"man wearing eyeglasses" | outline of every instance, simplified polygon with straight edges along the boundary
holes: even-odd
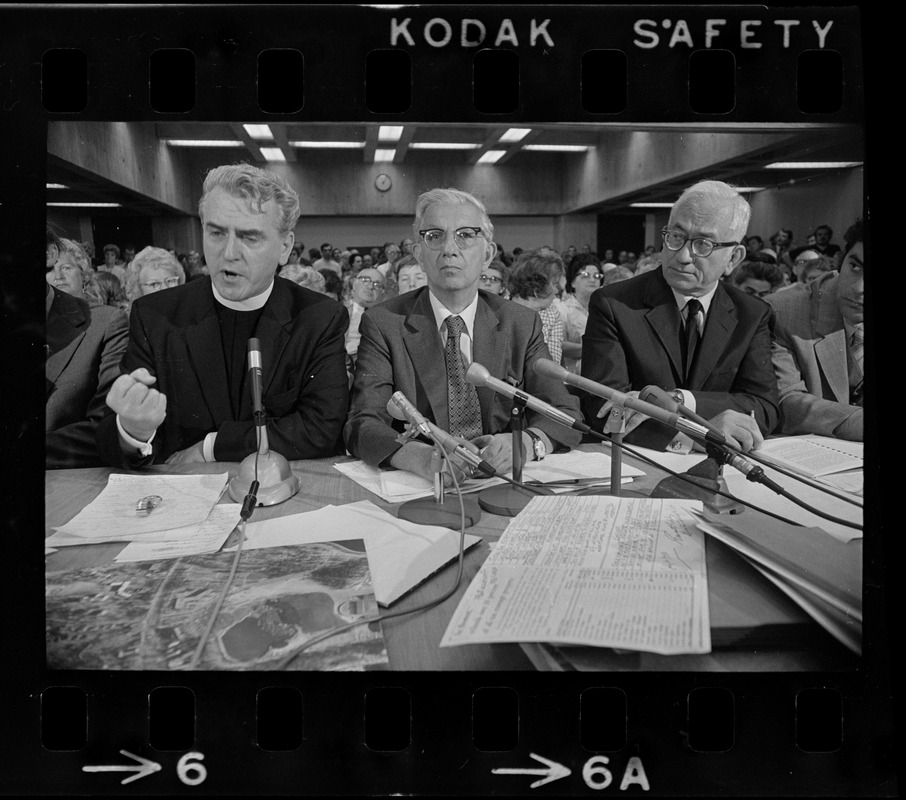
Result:
[[[676,400],[719,427],[732,444],[745,451],[757,448],[779,422],[779,396],[771,361],[770,306],[722,281],[747,255],[743,242],[751,213],[747,201],[732,187],[720,181],[703,181],[685,190],[672,208],[667,226],[662,231],[663,245],[659,268],[602,288],[592,295],[582,351],[582,375],[592,380],[635,395],[650,384],[672,392]],[[692,444],[685,436],[645,416],[628,411],[625,416],[626,441],[653,448],[688,451]],[[613,406],[597,397],[583,397],[583,409],[591,424],[602,427]]]
[[[353,373],[360,337],[359,326],[362,314],[368,308],[382,300],[385,292],[385,278],[376,268],[367,268],[360,271],[352,280],[352,294],[348,308],[350,320],[345,339],[345,344],[347,355],[347,368],[349,372]]]
[[[286,263],[294,242],[294,228],[300,212],[298,195],[280,175],[245,164],[217,166],[207,174],[199,206],[205,257],[211,275],[135,299],[131,314],[128,346],[120,374],[105,397],[110,413],[99,423],[98,444],[103,460],[112,466],[132,468],[157,463],[193,463],[213,461],[240,461],[258,448],[248,368],[248,339],[259,339],[262,371],[262,394],[270,448],[290,460],[325,457],[337,452],[348,401],[348,381],[345,365],[344,336],[348,321],[347,309],[333,300],[276,275],[277,266]]]
[[[536,312],[480,290],[480,280],[496,254],[491,222],[480,200],[456,189],[433,189],[417,198],[413,230],[417,237],[412,251],[427,276],[427,285],[374,306],[363,314],[350,413],[343,435],[350,453],[375,466],[392,466],[432,478],[432,444],[411,439],[401,442],[399,436],[405,426],[388,415],[387,404],[394,392],[401,391],[430,422],[471,444],[495,470],[508,471],[512,465],[511,401],[486,388],[467,385],[462,377],[471,361],[483,365],[492,374],[580,419],[578,403],[560,382],[534,374],[533,361],[551,357],[543,339],[541,321]],[[557,448],[577,446],[581,434],[527,411],[522,444],[527,460],[540,459]]]

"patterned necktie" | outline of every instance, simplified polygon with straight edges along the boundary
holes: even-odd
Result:
[[[445,349],[445,358],[448,384],[449,432],[453,435],[469,440],[481,435],[482,431],[480,407],[476,388],[465,380],[465,367],[464,360],[460,347],[460,337],[465,328],[465,324],[461,317],[453,315],[447,318],[446,322],[448,334]]]
[[[697,315],[703,309],[700,301],[695,298],[691,298],[684,307],[686,312],[686,320],[684,330],[684,379],[688,381],[692,368],[696,348],[699,341],[699,334],[697,320]]]
[[[857,405],[861,405],[864,383],[864,323],[857,323],[854,328],[850,344],[850,348],[854,361],[858,368],[858,372],[861,377],[857,384],[851,388],[851,403]]]

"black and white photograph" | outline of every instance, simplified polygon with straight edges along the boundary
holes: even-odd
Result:
[[[867,113],[868,18],[862,6],[628,5],[309,5],[37,6],[0,7],[0,47],[8,54],[3,103],[4,319],[7,509],[4,520],[15,576],[5,608],[22,644],[11,649],[4,745],[21,765],[9,785],[16,793],[118,794],[128,782],[158,793],[468,796],[530,794],[897,796],[889,582],[895,552],[880,489],[883,417],[877,383],[882,292],[867,274],[879,160]],[[37,270],[43,228],[46,272]]]

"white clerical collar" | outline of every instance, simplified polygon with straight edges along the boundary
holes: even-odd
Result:
[[[443,324],[449,316],[453,316],[453,313],[441,303],[441,302],[429,289],[428,292],[438,331],[440,331]],[[472,302],[458,314],[462,319],[465,324],[467,333],[471,340],[473,335],[474,322],[477,310],[478,296],[477,292]]]
[[[239,311],[253,311],[262,308],[266,303],[270,296],[274,286],[273,278],[270,284],[265,291],[256,296],[237,301],[227,299],[220,294],[212,281],[211,285],[214,296],[218,303],[232,310]]]

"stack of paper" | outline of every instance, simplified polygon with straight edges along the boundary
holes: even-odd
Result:
[[[699,528],[737,551],[823,627],[856,654],[861,652],[862,623],[862,540],[841,542],[820,529],[796,526],[777,521],[765,526],[764,521],[744,514],[734,516],[705,514]]]
[[[704,543],[691,509],[701,509],[701,502],[685,500],[620,498],[604,496],[536,497],[511,522],[464,595],[444,635],[441,646],[498,642],[549,642],[632,649],[665,654],[710,652],[710,626]]]

